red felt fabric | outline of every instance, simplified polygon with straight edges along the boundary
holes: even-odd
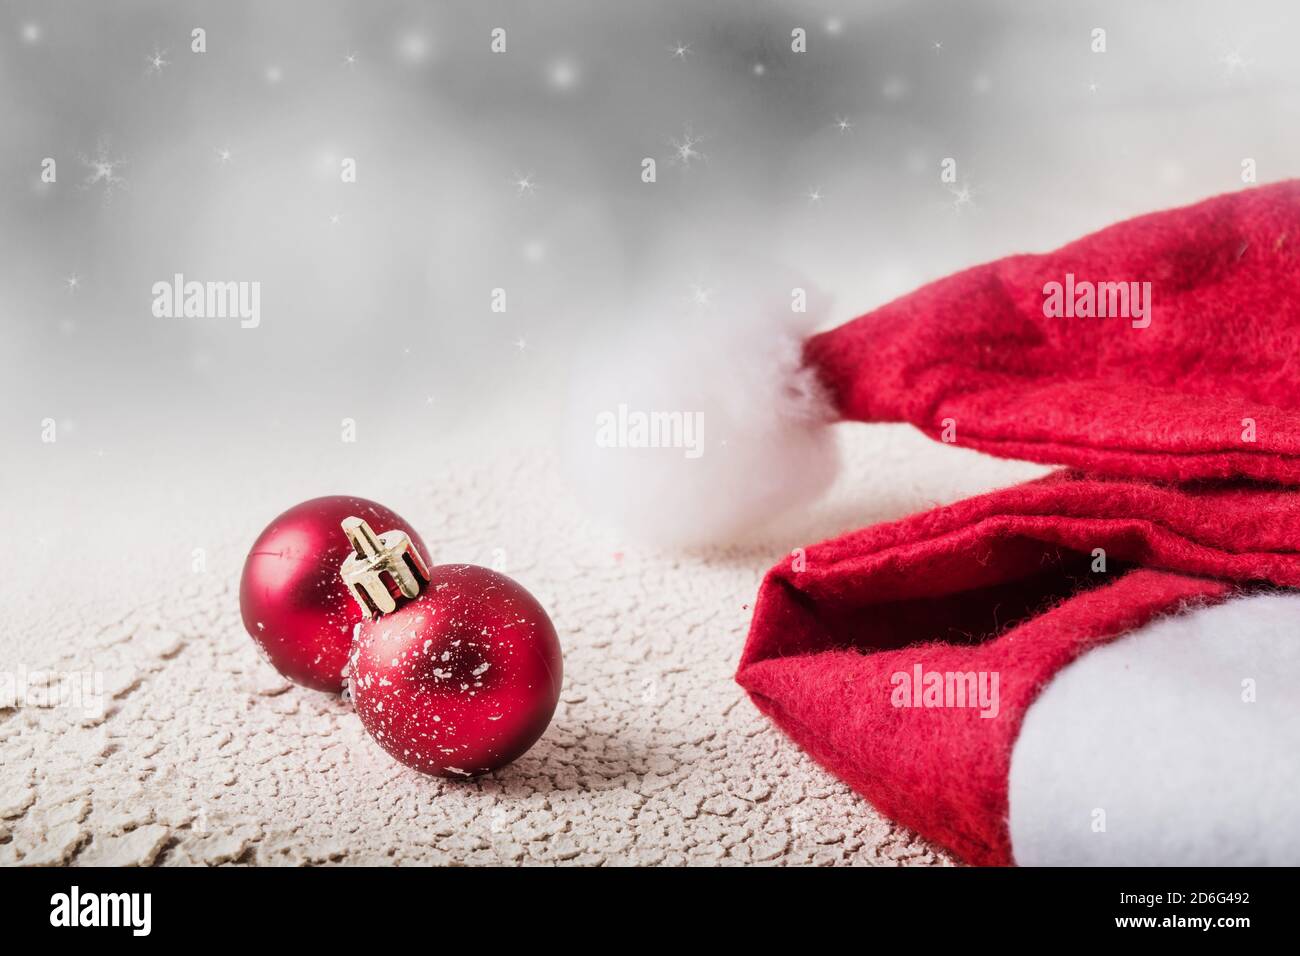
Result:
[[[827,541],[773,568],[762,585],[737,677],[757,705],[813,756],[888,814],[975,864],[1012,863],[1007,826],[1007,783],[1011,751],[1027,708],[1054,673],[1081,653],[1191,602],[1220,601],[1238,586],[1259,582],[1300,587],[1300,497],[1288,489],[1247,483],[1201,483],[1180,488],[1059,472],[1047,478]],[[925,671],[998,673],[999,714],[985,719],[975,707],[895,707],[893,674],[912,673],[918,663]],[[1107,571],[1092,571],[1096,548],[1105,549]]]
[[[1300,180],[1218,196],[1189,207],[1150,214],[1105,228],[1049,254],[1012,256],[947,277],[806,342],[805,357],[818,370],[844,418],[868,421],[908,421],[937,438],[952,418],[955,442],[1006,457],[1076,466],[1098,474],[1181,480],[1242,476],[1300,485]],[[1044,317],[1045,284],[1064,281],[1067,273],[1087,282],[1151,282],[1151,325],[1136,329],[1128,318]],[[1255,441],[1242,440],[1247,417],[1255,420]]]

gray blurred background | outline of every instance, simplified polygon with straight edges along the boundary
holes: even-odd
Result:
[[[599,3],[6,2],[0,25],[0,368],[5,456],[32,481],[57,468],[73,483],[115,461],[164,469],[185,462],[218,474],[241,454],[272,471],[301,448],[338,449],[341,418],[352,417],[370,455],[470,431],[484,446],[512,441],[509,424],[539,435],[552,427],[571,357],[589,340],[627,320],[630,304],[652,293],[689,302],[699,288],[722,303],[745,272],[712,273],[722,251],[763,280],[766,262],[794,269],[824,294],[836,323],[954,269],[1012,252],[1043,250],[1120,218],[1241,187],[1241,160],[1254,158],[1261,183],[1293,175],[1300,138],[1300,8],[1289,2],[643,2]],[[151,286],[179,271],[189,279],[261,282],[261,327],[245,330],[233,319],[154,318]],[[57,453],[40,443],[43,419],[59,423]],[[658,160],[657,183],[640,181],[642,157]],[[357,183],[340,182],[342,158],[356,158]],[[957,184],[939,181],[944,157],[957,160]],[[506,53],[489,51],[492,28],[507,29]],[[192,28],[206,29],[207,53],[190,52]],[[507,289],[507,312],[490,311],[491,289]],[[44,157],[57,160],[57,183],[39,181]],[[792,28],[807,30],[807,52],[791,52]],[[1106,53],[1091,52],[1095,27],[1106,29]]]

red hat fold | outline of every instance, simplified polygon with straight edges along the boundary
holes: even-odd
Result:
[[[1074,466],[1099,474],[1178,480],[1238,476],[1300,484],[1300,182],[1290,181],[1209,199],[1190,207],[1151,214],[1111,226],[1045,255],[1015,255],[954,274],[806,342],[805,357],[829,390],[840,416],[857,421],[908,421],[932,436],[1001,456]]]
[[[1164,487],[1061,473],[815,545],[772,568],[761,587],[737,679],[758,706],[811,755],[886,813],[975,864],[1009,864],[1007,781],[1011,752],[1026,710],[1052,675],[1079,655],[1188,604],[1222,601],[1238,586],[1261,582],[1300,587],[1300,498],[1287,490],[1254,486]],[[920,698],[918,672],[966,689],[966,700],[932,707]]]
[[[1079,655],[1189,605],[1218,602],[1250,586],[1300,587],[1300,497],[1289,487],[1300,482],[1300,183],[1287,181],[1120,223],[1048,254],[1011,256],[946,278],[806,342],[804,354],[844,419],[911,422],[931,436],[1006,457],[1069,465],[1075,469],[802,549],[771,570],[762,584],[737,678],[758,706],[811,755],[890,815],[975,864],[1010,864],[1007,772],[1025,713],[1052,677]]]

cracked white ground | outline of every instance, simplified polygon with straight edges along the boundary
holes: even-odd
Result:
[[[0,568],[6,582],[0,626],[0,670],[103,673],[107,705],[100,716],[26,702],[0,711],[0,864],[668,864],[944,864],[947,856],[881,816],[772,728],[731,680],[760,576],[790,547],[1040,474],[1045,470],[938,445],[904,427],[843,427],[850,457],[832,494],[792,532],[759,545],[686,555],[641,549],[586,521],[565,490],[550,452],[536,448],[466,467],[467,456],[412,452],[409,460],[357,481],[356,449],[341,449],[318,460],[182,472],[176,455],[160,450],[153,461],[96,460],[70,443],[49,451],[68,460],[7,476],[13,528]],[[469,783],[427,778],[397,764],[369,740],[348,706],[331,696],[289,685],[261,660],[239,622],[237,583],[246,548],[265,523],[286,506],[325,493],[356,493],[387,503],[419,528],[438,561],[499,562],[549,608],[566,654],[564,692],[552,724],[539,743],[515,764]],[[194,548],[204,548],[206,570],[192,570]]]

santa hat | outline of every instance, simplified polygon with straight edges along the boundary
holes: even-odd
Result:
[[[1300,677],[1300,596],[1258,592],[1300,583],[1300,300],[1300,183],[1283,183],[1121,223],[1046,255],[1010,257],[954,275],[808,341],[803,353],[844,419],[911,422],[932,436],[1009,457],[1069,465],[1077,469],[803,549],[772,570],[763,583],[737,679],[763,711],[813,756],[885,812],[973,863],[1300,863],[1300,713],[1290,691]],[[1087,652],[1096,663],[1065,670]]]
[[[1012,256],[953,275],[827,332],[802,339],[759,313],[760,326],[713,326],[718,365],[687,345],[654,360],[638,350],[644,368],[685,367],[685,375],[610,373],[610,379],[650,408],[706,408],[713,439],[703,465],[641,454],[623,474],[604,474],[590,497],[631,494],[659,534],[686,541],[733,535],[820,491],[833,471],[828,421],[910,422],[932,437],[997,455],[1069,466],[1074,470],[799,550],[767,574],[736,679],[792,739],[884,812],[975,864],[1300,862],[1300,710],[1289,702],[1300,675],[1300,596],[1258,590],[1300,587],[1300,284],[1300,182],[1235,193],[1112,226],[1048,254]],[[760,363],[745,357],[743,337],[760,339]],[[619,499],[622,517],[639,511]]]

